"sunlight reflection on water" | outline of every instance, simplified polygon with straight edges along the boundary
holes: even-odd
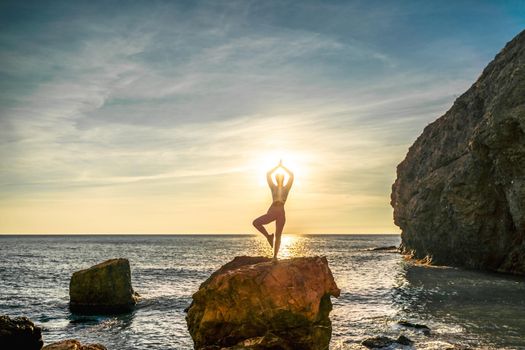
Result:
[[[283,235],[281,241],[281,245],[279,251],[279,258],[286,259],[301,256],[305,256],[309,255],[307,248],[305,244],[305,239],[299,236],[295,235]]]

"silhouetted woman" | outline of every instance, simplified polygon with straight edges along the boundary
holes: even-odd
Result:
[[[282,160],[278,165],[272,169],[267,174],[267,182],[271,190],[273,201],[266,214],[259,217],[253,221],[254,227],[264,235],[274,250],[274,255],[273,257],[276,261],[281,241],[281,236],[285,222],[285,214],[284,205],[293,182],[294,176],[292,172],[282,165]],[[273,173],[277,171],[280,167],[290,176],[285,186],[284,181],[285,176],[281,173],[276,173],[275,176],[276,183],[272,180]],[[269,224],[274,221],[276,222],[275,234],[269,234],[263,225]]]

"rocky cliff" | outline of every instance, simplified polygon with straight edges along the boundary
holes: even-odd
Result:
[[[188,309],[187,318],[188,328],[198,350],[210,349],[307,350],[317,350],[328,349],[331,336],[331,323],[328,316],[332,307],[330,296],[339,296],[340,292],[336,285],[326,259],[322,257],[311,257],[288,259],[273,263],[270,259],[262,257],[236,257],[233,261],[223,266],[206,280],[193,296],[193,302]]]
[[[397,177],[392,189],[391,203],[394,209],[394,221],[402,230],[402,250],[416,258],[429,258],[435,263],[493,270],[525,275],[525,30],[508,43],[505,47],[485,69],[475,84],[456,100],[450,110],[427,127],[410,148],[406,157],[397,167]]]

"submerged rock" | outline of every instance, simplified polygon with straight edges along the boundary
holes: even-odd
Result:
[[[389,251],[396,252],[398,251],[398,247],[396,246],[382,246],[380,247],[376,247],[371,249],[371,251]]]
[[[6,315],[0,315],[0,348],[7,349],[41,350],[43,344],[42,335],[41,333],[42,329],[34,324],[31,320],[25,317],[21,317],[11,318]]]
[[[394,344],[398,344],[408,346],[412,345],[414,342],[404,335],[400,335],[397,339],[390,338],[385,336],[379,336],[368,338],[361,342],[362,345],[368,348],[375,349],[379,349],[389,347]]]
[[[398,325],[408,328],[412,328],[423,332],[423,334],[429,336],[430,334],[430,329],[428,326],[421,324],[414,323],[404,320],[402,320],[397,322]]]
[[[66,340],[50,344],[45,346],[42,350],[107,350],[107,348],[100,344],[88,344],[82,345],[79,341],[74,339],[69,339],[71,340]]]
[[[400,335],[395,342],[402,345],[409,346],[413,344],[414,342],[410,339],[407,337],[403,335]]]
[[[130,311],[134,306],[139,295],[134,292],[131,283],[131,275],[129,261],[126,259],[112,259],[86,269],[78,271],[72,275],[70,283],[70,310],[75,313],[89,314],[106,313],[118,313]]]
[[[417,259],[426,259],[436,264],[461,266],[521,274],[525,274],[525,30],[509,42],[506,46],[485,69],[475,84],[456,100],[450,110],[427,127],[410,148],[406,157],[397,167],[397,178],[392,188],[391,203],[394,209],[394,221],[402,230],[402,251]]]
[[[204,349],[285,349],[308,350],[327,349],[331,336],[331,325],[329,314],[332,308],[330,296],[339,296],[340,292],[334,280],[325,257],[306,257],[281,260],[274,264],[269,258],[244,256],[235,258],[210,276],[193,296],[193,300],[186,317],[188,328],[197,350]]]
[[[450,345],[444,348],[444,350],[475,350],[471,347],[466,345],[456,344],[450,344]]]
[[[362,345],[368,348],[373,348],[371,349],[377,348],[381,348],[389,346],[396,342],[395,341],[395,340],[391,338],[384,336],[378,336],[374,337],[368,338],[361,342]]]

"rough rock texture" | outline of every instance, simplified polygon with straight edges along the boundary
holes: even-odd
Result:
[[[397,167],[397,177],[392,189],[391,203],[394,208],[394,221],[402,230],[402,251],[418,259],[429,258],[432,263],[461,266],[521,274],[525,274],[525,30],[510,42],[506,46],[485,69],[479,79],[470,89],[457,99],[449,111],[425,128],[422,134],[410,148],[406,157]]]
[[[332,308],[330,296],[339,296],[340,291],[336,285],[326,259],[322,257],[308,257],[288,259],[273,263],[269,258],[244,256],[236,258],[222,267],[208,278],[194,295],[186,318],[189,330],[195,344],[195,349],[285,349],[301,350],[305,349],[328,349],[331,333],[331,323],[328,316]]]
[[[3,314],[0,318],[0,348],[5,349],[16,349],[35,350],[39,350],[42,348],[43,344],[41,332],[41,327],[35,326],[32,321],[25,317],[21,317],[11,318]]]
[[[117,313],[130,311],[136,303],[138,294],[134,293],[131,283],[131,277],[129,261],[126,259],[111,259],[87,269],[75,272],[72,276],[70,283],[70,308],[72,312],[88,314],[105,313]]]
[[[88,344],[82,345],[78,340],[72,339],[70,340],[66,340],[50,344],[45,346],[42,350],[108,350],[103,345],[99,344]]]

